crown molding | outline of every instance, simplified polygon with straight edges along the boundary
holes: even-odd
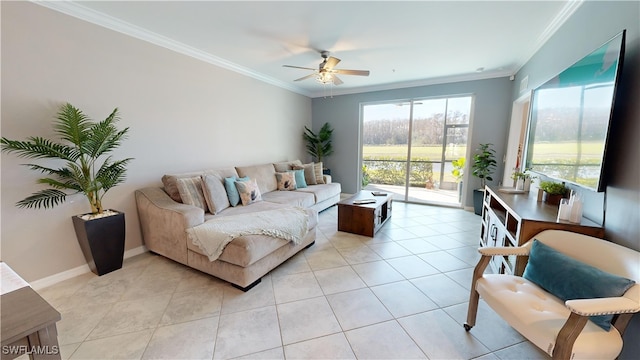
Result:
[[[513,73],[517,73],[542,47],[576,11],[584,2],[584,0],[572,0],[568,2],[547,26],[537,39],[526,55],[522,57],[518,64],[516,71]]]
[[[148,30],[129,23],[71,1],[59,1],[47,0],[43,1],[29,0],[33,3],[97,25],[156,45],[220,67],[261,81],[305,96],[310,96],[310,93],[289,83],[270,77],[193,47]]]

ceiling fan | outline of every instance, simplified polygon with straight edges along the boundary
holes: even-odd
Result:
[[[325,84],[330,84],[338,85],[343,84],[342,80],[335,75],[337,74],[367,76],[371,73],[367,70],[356,70],[336,69],[334,68],[341,60],[337,58],[330,56],[328,51],[322,51],[321,54],[323,60],[319,65],[318,69],[288,65],[283,65],[283,67],[287,67],[314,71],[312,74],[293,80],[298,81],[313,77],[319,82]]]

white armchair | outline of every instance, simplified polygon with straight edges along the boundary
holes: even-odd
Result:
[[[492,256],[528,256],[532,246],[533,240],[520,247],[487,247],[478,249],[482,256],[474,270],[467,320],[464,326],[468,332],[475,325],[478,303],[480,296],[499,315],[517,331],[555,359],[615,359],[622,349],[622,335],[633,314],[640,311],[640,252],[600,239],[580,234],[557,230],[547,230],[536,235],[535,239],[561,253],[581,262],[599,269],[605,272],[636,281],[621,297],[595,298],[563,301],[536,284],[522,277],[502,274],[483,274]],[[611,328],[607,331],[592,322],[590,316],[614,314]]]

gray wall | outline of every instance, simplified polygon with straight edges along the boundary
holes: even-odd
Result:
[[[0,4],[2,12],[2,72],[1,127],[2,135],[14,139],[52,135],[52,121],[61,102],[70,102],[98,121],[104,119],[114,107],[119,107],[122,118],[120,125],[130,127],[130,136],[113,158],[133,157],[126,183],[111,190],[104,199],[105,206],[126,212],[126,250],[140,248],[142,242],[134,199],[134,189],[159,184],[162,174],[211,168],[254,164],[300,158],[305,155],[301,135],[304,125],[311,126],[311,102],[309,98],[77,19],[29,2],[4,2]],[[39,175],[20,165],[26,161],[9,154],[1,154],[1,218],[2,259],[24,278],[31,282],[86,265],[73,229],[71,216],[90,211],[87,201],[81,196],[73,196],[65,204],[50,210],[17,209],[14,203],[40,189],[34,182]]]
[[[639,169],[640,157],[640,147],[638,141],[640,137],[640,107],[639,102],[640,94],[640,2],[635,1],[623,2],[610,2],[588,1],[583,4],[516,75],[515,83],[519,84],[525,76],[529,76],[529,91],[554,76],[598,47],[624,29],[626,29],[626,49],[621,80],[617,95],[605,169],[608,186],[605,193],[587,193],[585,213],[593,218],[604,222],[608,239],[640,251],[640,173]],[[514,86],[513,99],[519,96],[518,88]]]
[[[600,218],[604,224],[607,239],[617,243],[640,251],[640,78],[640,1],[618,2],[586,1],[572,16],[517,74],[515,83],[519,84],[522,78],[529,75],[529,85],[533,89],[598,47],[621,31],[626,28],[626,49],[620,86],[618,89],[605,168],[608,185],[605,193],[590,193],[586,199],[585,213],[595,219]],[[620,359],[637,359],[640,353],[640,315],[635,315],[625,335],[625,344]],[[513,100],[520,95],[516,87],[512,96]]]
[[[335,153],[326,160],[327,165],[332,171],[332,175],[336,181],[341,183],[345,193],[353,193],[359,190],[358,178],[359,174],[360,142],[360,103],[455,95],[474,95],[474,107],[470,127],[470,145],[468,149],[472,154],[480,143],[493,143],[499,160],[503,158],[511,111],[511,95],[513,82],[506,78],[469,81],[372,92],[313,99],[312,108],[313,127],[316,131],[327,121],[334,127],[334,145]],[[473,206],[472,190],[480,186],[479,179],[465,175],[464,183],[472,186],[465,186],[464,204],[469,207]],[[494,178],[496,183],[502,173],[502,162],[500,162]]]

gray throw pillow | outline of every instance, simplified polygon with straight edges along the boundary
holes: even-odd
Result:
[[[201,176],[203,192],[209,211],[214,215],[231,206],[230,205],[226,190],[223,184],[223,179],[214,175],[205,174]]]

